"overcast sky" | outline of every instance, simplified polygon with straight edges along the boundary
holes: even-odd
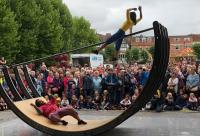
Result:
[[[71,12],[72,16],[82,16],[89,20],[91,24],[92,28],[96,29],[97,32],[103,34],[108,33],[112,33],[116,32],[119,27],[121,26],[125,19],[126,8],[137,7],[140,5],[143,7],[143,20],[135,27],[133,31],[144,29],[152,26],[152,22],[155,20],[159,21],[168,28],[169,35],[184,35],[193,33],[196,34],[196,33],[200,34],[200,0],[63,0],[67,5]]]

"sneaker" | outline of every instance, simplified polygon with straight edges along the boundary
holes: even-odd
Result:
[[[62,126],[63,125],[65,126],[69,123],[63,120],[62,122]]]
[[[80,120],[79,122],[78,120],[78,125],[86,125],[88,123],[82,120]]]
[[[92,53],[97,54],[99,54],[98,50],[92,50]]]

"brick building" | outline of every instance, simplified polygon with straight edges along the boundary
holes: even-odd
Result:
[[[170,42],[170,58],[173,59],[179,57],[190,57],[188,58],[194,57],[192,47],[192,45],[196,43],[200,43],[200,34],[193,34],[189,35],[185,35],[173,36],[169,36]],[[155,40],[154,37],[150,36],[145,36],[141,35],[139,36],[133,37],[131,42],[131,46],[133,46],[139,48],[144,48],[148,49],[149,48],[155,44]]]
[[[183,35],[173,36],[169,36],[170,40],[170,59],[172,60],[175,58],[180,57],[184,57],[189,58],[194,57],[193,52],[191,48],[193,44],[198,43],[200,43],[200,34],[192,34],[188,35]],[[121,47],[123,47],[126,46],[126,49],[128,46],[125,45],[127,45],[134,47],[140,48],[144,48],[147,49],[154,45],[155,44],[155,40],[153,36],[146,36],[141,35],[134,37],[130,38],[130,37],[125,39],[123,43],[124,46]],[[105,34],[107,35],[99,35],[101,41],[105,41],[109,36],[112,36],[109,34]],[[121,54],[124,54],[125,49],[123,49]]]

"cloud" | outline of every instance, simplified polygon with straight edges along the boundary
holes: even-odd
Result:
[[[135,31],[147,28],[152,26],[152,21],[157,20],[167,27],[170,35],[181,35],[195,33],[200,33],[200,13],[199,15],[200,9],[199,10],[200,0],[169,0],[165,1],[161,0],[62,0],[69,8],[73,16],[84,16],[88,20],[89,20],[93,28],[99,33],[114,33],[122,24],[125,19],[125,13],[127,8],[134,7],[141,5],[143,6],[143,13],[144,17],[140,24],[139,24],[134,28],[134,32]]]

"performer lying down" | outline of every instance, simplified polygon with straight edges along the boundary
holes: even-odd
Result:
[[[62,123],[62,125],[66,125],[69,123],[64,120],[62,120],[62,116],[63,117],[68,115],[73,117],[78,120],[78,125],[84,125],[88,123],[80,119],[80,118],[78,114],[73,108],[74,107],[68,106],[63,108],[59,108],[56,104],[56,102],[55,98],[51,98],[49,102],[47,102],[47,103],[40,99],[37,99],[35,102],[35,104],[31,104],[39,114],[44,116],[48,118],[50,120],[55,123]]]

